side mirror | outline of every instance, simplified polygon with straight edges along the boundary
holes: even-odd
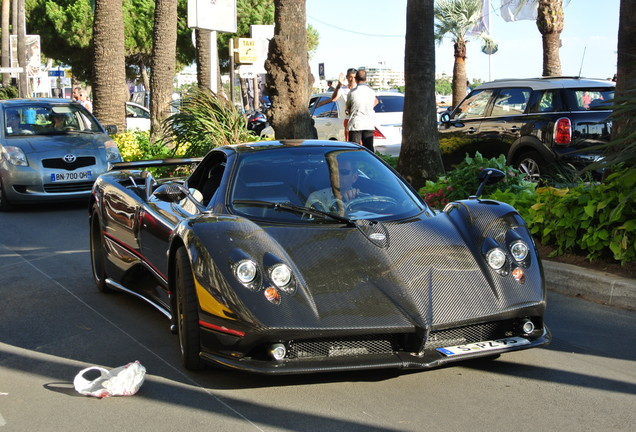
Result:
[[[180,201],[185,198],[188,192],[181,184],[175,183],[168,183],[158,187],[158,188],[153,191],[152,196],[159,200],[172,203]]]
[[[450,120],[450,111],[444,111],[440,116],[440,122],[445,123],[449,122]]]
[[[118,130],[116,125],[106,125],[105,128],[106,132],[110,135],[114,135],[117,134]]]
[[[484,168],[479,172],[478,177],[480,184],[475,194],[475,195],[468,197],[471,199],[477,199],[482,193],[485,186],[497,183],[505,178],[505,173],[497,169],[491,168]]]

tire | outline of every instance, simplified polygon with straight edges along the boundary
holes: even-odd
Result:
[[[91,213],[90,224],[90,248],[91,264],[93,279],[97,287],[98,291],[106,293],[114,291],[106,285],[105,258],[104,238],[101,224],[99,218],[97,209],[95,207]]]
[[[540,182],[541,178],[546,175],[547,166],[545,161],[535,150],[521,154],[516,160],[515,167],[525,174],[526,178],[531,181],[536,183]]]
[[[10,203],[7,198],[2,181],[0,179],[0,211],[6,212],[7,211],[11,210],[12,207]]]
[[[198,311],[198,301],[194,285],[194,277],[188,255],[184,247],[180,247],[176,252],[175,261],[176,319],[182,362],[185,368],[189,370],[199,370],[203,369],[203,363],[199,355],[200,351],[200,335]]]

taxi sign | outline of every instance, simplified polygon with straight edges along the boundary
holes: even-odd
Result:
[[[237,64],[255,63],[258,59],[258,53],[257,40],[250,38],[239,38],[235,39],[236,43],[235,60]]]

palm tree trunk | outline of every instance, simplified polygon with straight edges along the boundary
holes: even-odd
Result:
[[[398,161],[398,171],[417,189],[425,185],[425,180],[436,178],[444,172],[440,154],[435,107],[435,46],[433,20],[433,0],[408,0],[407,5],[405,46],[405,100],[403,116],[402,144]]]
[[[561,76],[561,66],[559,54],[560,44],[561,46],[560,35],[564,26],[564,16],[562,0],[539,0],[537,22],[537,27],[542,35],[543,47],[543,76]]]
[[[196,39],[196,53],[197,75],[197,80],[199,87],[204,88],[211,89],[211,83],[210,56],[211,58],[210,30],[200,29],[196,29],[195,33]]]
[[[457,106],[463,99],[466,95],[467,82],[466,67],[466,43],[462,38],[454,44],[454,59],[452,85],[452,92],[453,96],[452,101],[452,106]]]
[[[17,52],[19,67],[23,67],[23,72],[18,74],[19,92],[20,97],[29,97],[30,95],[28,83],[26,61],[26,43],[25,45],[26,34],[25,11],[24,0],[17,0]]]
[[[155,8],[150,89],[151,141],[155,141],[160,138],[162,120],[170,115],[170,104],[172,100],[173,82],[175,67],[177,32],[177,2],[173,0],[157,0]]]
[[[2,0],[1,22],[2,32],[1,39],[2,37],[1,56],[1,68],[10,67],[10,59],[9,55],[10,49],[10,30],[9,26],[10,20],[10,0]],[[10,82],[10,73],[2,73],[2,85],[5,87],[9,86]]]
[[[627,98],[634,98],[634,89],[636,89],[636,45],[634,41],[636,37],[636,5],[633,0],[621,0],[617,49],[618,53],[616,93],[616,99],[623,101]],[[625,131],[630,131],[633,133],[636,121],[630,114],[620,110],[615,113],[612,129],[612,137],[619,137]],[[619,102],[624,105],[627,102]]]
[[[313,82],[313,78],[310,72],[307,48],[306,15],[306,9],[305,0],[275,0],[275,32],[269,46],[269,55],[264,66],[267,71],[267,85],[272,105],[268,117],[278,139],[311,138],[317,138],[315,129],[311,123],[308,107]]]
[[[102,124],[115,124],[119,130],[125,130],[125,103],[128,98],[128,89],[126,84],[125,75],[124,25],[122,9],[122,0],[95,0],[93,31],[94,67],[93,88],[94,101],[93,106],[94,113]]]

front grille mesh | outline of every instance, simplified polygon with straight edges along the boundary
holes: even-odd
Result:
[[[77,182],[46,184],[45,183],[44,188],[45,192],[50,193],[82,192],[89,191],[92,189],[93,184],[92,180],[88,182]]]
[[[464,327],[435,331],[431,331],[425,345],[425,350],[435,349],[435,348],[459,345],[514,336],[513,331],[513,322],[509,321],[504,321],[474,325]]]
[[[300,340],[289,343],[288,358],[338,357],[367,355],[378,354],[390,354],[394,352],[393,343],[389,336],[382,338],[375,336],[371,336],[354,337],[329,339]]]
[[[42,160],[42,165],[44,168],[55,169],[62,169],[70,171],[83,167],[95,165],[96,161],[95,157],[91,156],[84,156],[82,157],[77,157],[75,161],[71,163],[68,163],[61,158],[57,158],[45,159]]]

